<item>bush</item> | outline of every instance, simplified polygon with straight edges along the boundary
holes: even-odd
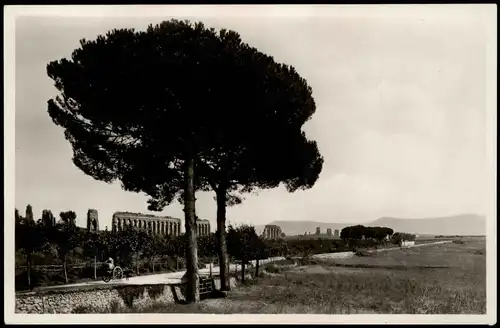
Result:
[[[51,282],[55,282],[60,283],[64,282],[64,277],[57,273],[47,273],[33,269],[32,268],[30,277],[31,281],[31,287],[32,289],[36,287],[44,286]],[[15,280],[15,290],[20,291],[25,291],[29,290],[28,281],[28,270],[24,270],[17,274],[16,273]]]
[[[75,314],[79,314],[98,313],[104,313],[104,311],[93,306],[83,305],[79,305],[72,310],[71,313]]]
[[[460,244],[464,244],[464,241],[460,240],[453,240],[453,243]]]
[[[398,244],[402,241],[413,241],[416,239],[416,235],[407,233],[397,232],[392,237],[392,239],[391,239],[394,244]]]
[[[345,251],[346,245],[342,240],[326,239],[317,238],[315,239],[295,239],[286,241],[289,256],[290,255],[305,255],[327,253],[332,253]]]
[[[282,270],[279,266],[275,265],[270,265],[265,267],[265,271],[269,272],[270,273],[280,273]]]
[[[316,259],[308,257],[303,257],[298,260],[298,265],[302,265],[300,266],[307,265],[315,265],[319,264],[319,260],[318,262]]]
[[[365,257],[373,256],[373,253],[368,252],[363,250],[357,250],[355,253],[356,256]]]

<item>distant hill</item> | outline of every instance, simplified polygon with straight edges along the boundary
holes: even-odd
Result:
[[[405,218],[383,217],[373,221],[361,224],[367,226],[383,226],[391,228],[396,232],[404,232],[417,234],[440,235],[486,235],[486,217],[474,214],[464,214],[452,216],[431,218]],[[287,235],[302,235],[306,231],[312,234],[316,231],[316,227],[320,227],[323,234],[328,228],[340,230],[347,226],[356,225],[352,223],[331,223],[308,221],[274,221],[268,224],[274,224],[280,226],[283,232]],[[264,230],[264,225],[255,227],[258,233]]]
[[[433,218],[422,218],[406,219],[386,217],[380,218],[370,223],[371,225],[380,226],[386,226],[398,231],[420,234],[449,235],[486,235],[486,217],[473,214],[463,214],[461,215]]]

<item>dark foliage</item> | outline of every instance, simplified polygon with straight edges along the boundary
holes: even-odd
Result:
[[[382,243],[388,237],[392,236],[394,232],[393,229],[385,227],[366,227],[362,225],[357,225],[355,226],[350,226],[346,227],[341,230],[340,236],[342,240],[347,243],[348,242],[352,243],[364,239],[368,239],[377,241],[378,243]]]
[[[144,33],[129,29],[114,30],[92,41],[82,40],[79,48],[74,51],[71,58],[52,62],[47,67],[47,72],[61,94],[48,102],[48,111],[54,122],[64,128],[66,138],[73,147],[73,161],[82,171],[98,180],[109,182],[120,180],[125,190],[149,194],[149,210],[160,210],[177,198],[185,204],[187,234],[189,239],[188,264],[196,260],[196,242],[191,233],[194,217],[194,190],[215,190],[218,204],[218,230],[225,231],[225,206],[241,202],[242,197],[230,193],[234,191],[248,192],[256,188],[273,188],[283,182],[289,191],[313,187],[324,164],[315,141],[308,141],[301,128],[315,111],[312,90],[291,66],[276,63],[273,58],[262,53],[242,41],[239,35],[234,31],[208,29],[201,23],[172,20],[148,28]],[[225,242],[222,238],[219,242],[221,261],[225,261]]]

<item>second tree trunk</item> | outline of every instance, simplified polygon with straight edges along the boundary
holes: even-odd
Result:
[[[226,190],[219,190],[217,193],[217,230],[218,244],[219,268],[220,272],[221,290],[229,291],[230,289],[228,266],[229,266],[228,260],[226,238],[226,228],[225,224],[226,216]]]
[[[184,180],[185,184],[184,193],[184,203],[186,238],[186,276],[187,280],[186,291],[186,301],[189,303],[199,302],[199,290],[198,263],[197,250],[196,229],[195,206],[194,183],[194,160],[192,157],[188,157],[185,162],[184,173]]]

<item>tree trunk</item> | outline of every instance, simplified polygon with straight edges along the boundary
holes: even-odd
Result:
[[[230,291],[229,276],[229,264],[227,251],[226,234],[225,235],[226,229],[225,223],[226,217],[226,190],[219,190],[217,193],[217,220],[218,242],[219,250],[218,248],[219,264],[220,272],[221,290],[226,291]]]
[[[97,280],[97,256],[98,255],[94,256],[94,280]]]
[[[31,254],[28,253],[27,256],[27,260],[28,272],[27,277],[28,275],[28,288],[31,292],[32,287],[31,289]]]
[[[139,275],[139,253],[140,252],[136,251],[136,274]]]
[[[242,284],[244,283],[245,273],[245,265],[243,261],[242,260],[241,267],[241,280]]]
[[[184,180],[185,184],[184,191],[185,232],[187,241],[186,254],[186,276],[187,280],[186,289],[186,301],[189,303],[194,303],[199,301],[199,282],[197,262],[197,250],[196,229],[195,206],[194,183],[194,158],[189,156],[185,159],[184,168]]]
[[[260,260],[260,256],[257,256],[256,259],[255,275],[257,278],[259,275],[259,269],[260,265],[259,264]]]
[[[68,281],[68,274],[66,270],[66,256],[64,256],[63,261],[64,278],[64,280],[66,283],[67,285]]]
[[[64,274],[65,278],[65,283],[68,284],[67,270],[66,265],[66,256],[64,256],[63,261]]]

